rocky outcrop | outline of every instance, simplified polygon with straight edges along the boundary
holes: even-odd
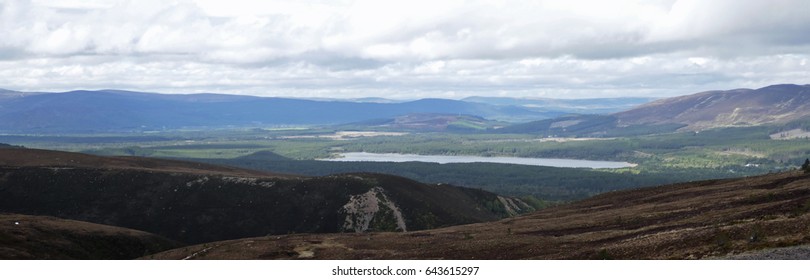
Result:
[[[508,197],[498,196],[497,198],[499,202],[503,205],[504,211],[511,217],[519,215],[523,213],[531,212],[535,210],[535,209],[520,199]]]
[[[345,221],[342,228],[345,231],[363,232],[371,230],[374,231],[388,231],[393,228],[396,231],[407,231],[407,229],[402,212],[396,204],[387,196],[382,188],[378,187],[374,187],[367,192],[359,195],[353,195],[340,211],[341,214],[345,214]]]

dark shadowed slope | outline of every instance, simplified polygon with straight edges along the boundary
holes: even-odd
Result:
[[[275,259],[279,258],[360,259],[592,259],[690,259],[722,256],[742,252],[810,243],[810,176],[797,172],[746,178],[697,182],[609,193],[571,204],[542,210],[528,215],[498,221],[407,233],[337,234],[304,234],[273,236],[217,242],[176,249],[147,257],[175,259],[184,258],[197,252],[194,258],[211,259]]]
[[[5,147],[0,146],[0,166],[27,167],[61,167],[84,168],[115,169],[168,172],[229,175],[234,176],[260,176],[283,177],[300,177],[298,176],[265,172],[200,163],[174,160],[134,157],[103,157],[79,153],[46,150]]]
[[[0,259],[131,259],[177,247],[181,244],[146,232],[116,227],[50,217],[13,214],[0,214]]]
[[[498,196],[489,192],[446,185],[428,185],[399,177],[377,174],[352,174],[318,177],[279,176],[275,174],[192,163],[141,158],[109,158],[70,153],[20,149],[0,150],[0,212],[54,216],[147,231],[186,243],[194,243],[246,237],[299,232],[350,232],[415,230],[494,220],[533,210],[520,200]]]

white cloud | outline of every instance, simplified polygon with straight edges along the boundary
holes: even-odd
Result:
[[[68,90],[80,88],[114,88],[175,92],[212,92],[345,97],[369,95],[428,97],[476,95],[511,95],[580,97],[593,96],[686,94],[700,90],[763,86],[772,83],[806,83],[810,68],[806,62],[810,48],[810,19],[804,15],[808,5],[806,1],[506,1],[209,1],[10,1],[0,3],[0,87],[22,90]]]

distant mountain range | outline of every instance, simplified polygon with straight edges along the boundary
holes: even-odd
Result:
[[[477,96],[461,99],[464,101],[496,105],[515,106],[519,106],[540,111],[553,112],[561,112],[583,114],[609,114],[622,111],[656,100],[656,98],[636,97],[606,98],[570,99],[534,98],[483,97]]]
[[[352,100],[314,100],[211,94],[172,95],[114,90],[88,91],[75,91],[59,93],[31,93],[0,90],[0,133],[61,133],[132,132],[183,128],[248,127],[266,126],[360,124],[380,128],[396,128],[433,131],[458,130],[474,131],[487,129],[506,133],[531,133],[548,135],[601,136],[629,135],[666,132],[678,129],[698,130],[719,127],[786,123],[810,116],[810,85],[784,84],[755,89],[739,89],[723,91],[711,91],[653,101],[647,98],[608,98],[575,100],[553,99],[524,99],[493,97],[470,97],[463,100],[435,99],[423,99],[403,102],[378,98],[367,98]],[[504,122],[522,123],[508,127]],[[507,126],[499,130],[492,130],[501,126]]]
[[[768,86],[758,89],[739,89],[723,91],[710,91],[684,96],[658,100],[627,111],[614,114],[617,118],[620,126],[644,124],[663,124],[674,123],[686,125],[688,129],[697,130],[708,128],[732,126],[748,126],[764,124],[783,123],[810,116],[810,85],[802,85],[784,84]]]
[[[212,94],[174,95],[106,90],[102,91],[80,91],[26,95],[16,94],[0,99],[0,131],[45,133],[54,132],[96,132],[153,130],[194,127],[252,126],[334,124],[349,123],[373,119],[388,118],[414,113],[474,114],[490,118],[521,119],[541,119],[554,116],[514,106],[501,106],[442,99],[425,99],[401,103],[380,103],[337,101],[321,101]]]
[[[418,113],[392,117],[394,118],[377,119],[353,123],[337,127],[345,129],[368,129],[381,130],[426,132],[435,131],[462,132],[479,132],[507,125],[508,123],[489,120],[481,117],[471,115],[453,114]]]
[[[790,122],[810,119],[810,85],[799,85],[786,84],[769,86],[758,89],[739,89],[724,91],[711,91],[653,101],[629,110],[608,115],[572,115],[514,125],[495,130],[504,133],[531,133],[545,135],[570,136],[613,136],[638,135],[686,130],[695,131],[722,127],[768,125],[782,125]]]
[[[519,99],[505,99],[491,104],[478,102],[442,99],[424,99],[404,102],[375,98],[367,98],[349,101],[271,98],[217,94],[203,94],[175,95],[113,90],[89,91],[76,91],[57,93],[31,93],[0,90],[0,133],[44,133],[117,132],[157,130],[196,127],[307,125],[342,124],[372,120],[389,119],[414,114],[468,115],[509,122],[522,122],[551,118],[572,113],[589,112],[594,113],[603,111],[596,100],[591,103],[586,101],[579,107],[568,110],[539,106],[531,100],[522,105]],[[635,105],[638,99],[628,99],[625,108]],[[614,107],[623,102],[615,101]],[[589,111],[588,107],[600,108]],[[574,101],[559,101],[567,104]]]

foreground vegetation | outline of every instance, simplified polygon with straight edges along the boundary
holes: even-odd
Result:
[[[407,233],[373,233],[361,235],[319,234],[303,234],[242,239],[203,244],[162,252],[145,259],[181,259],[202,250],[206,253],[193,256],[200,259],[264,259],[268,258],[285,259],[313,258],[318,259],[681,259],[732,258],[740,253],[807,244],[810,240],[810,177],[797,171],[752,177],[694,182],[602,194],[591,198],[504,220]],[[806,259],[806,254],[781,254],[777,259]]]

